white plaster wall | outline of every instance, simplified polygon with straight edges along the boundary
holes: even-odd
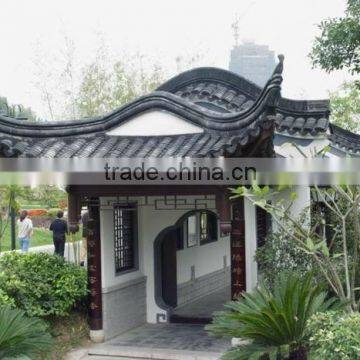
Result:
[[[195,278],[199,277],[224,268],[224,256],[226,256],[226,266],[230,266],[230,240],[229,236],[221,238],[218,233],[218,241],[202,245],[197,245],[186,249],[186,244],[184,244],[184,250],[177,250],[177,281],[178,285],[187,282],[191,280],[191,267],[195,265]]]
[[[138,270],[119,275],[115,275],[114,266],[114,242],[113,203],[127,200],[105,197],[101,198],[100,218],[101,224],[102,277],[102,284],[103,290],[146,275],[147,317],[148,323],[156,323],[156,313],[165,314],[165,311],[159,308],[155,302],[154,277],[154,241],[159,233],[168,226],[174,225],[179,218],[190,210],[189,205],[194,204],[196,197],[186,196],[181,198],[177,209],[170,205],[163,205],[168,210],[156,210],[153,205],[140,206],[144,204],[144,197],[130,197],[127,201],[135,201],[139,203],[138,210],[138,238],[139,266]],[[218,242],[201,246],[199,252],[205,248],[211,254],[212,262],[201,256],[198,264],[199,276],[208,270],[211,272],[223,267],[223,255],[225,247],[229,240],[228,238],[223,238]],[[215,212],[215,198],[206,200],[206,205],[204,200],[200,201],[199,209],[204,207]],[[153,204],[155,197],[148,197],[148,203]],[[217,256],[214,254],[221,249],[221,253]],[[193,262],[188,257],[188,265]],[[188,205],[183,203],[184,197]],[[186,272],[181,270],[185,275],[180,275],[186,277]],[[163,201],[162,197],[159,202]],[[190,269],[186,265],[185,268]]]
[[[294,186],[290,189],[282,192],[274,198],[278,199],[283,196],[285,199],[289,199],[290,193],[295,192],[297,193],[297,197],[293,203],[289,210],[292,216],[297,220],[301,214],[304,213],[304,209],[307,209],[305,215],[305,222],[307,218],[310,224],[310,201],[311,197],[310,190],[309,186],[302,186]],[[279,226],[274,220],[272,223],[272,228],[275,232],[279,230]]]
[[[118,286],[123,283],[146,276],[147,322],[156,323],[156,313],[166,314],[164,310],[160,309],[155,303],[154,284],[154,241],[159,233],[168,226],[174,225],[179,218],[190,210],[189,205],[194,203],[196,197],[184,196],[181,201],[186,200],[187,204],[182,203],[177,209],[168,204],[168,210],[158,210],[152,205],[141,206],[144,202],[144,197],[131,197],[126,200],[140,203],[138,210],[138,269],[121,275],[115,275],[114,254],[114,240],[113,203],[127,199],[101,198],[100,220],[101,224],[102,284],[104,290]],[[223,268],[224,264],[223,256],[226,256],[227,265],[230,265],[230,237],[218,237],[218,241],[204,245],[177,251],[177,264],[178,284],[191,280],[191,266],[195,264],[195,276],[198,277]],[[246,286],[248,291],[254,288],[257,283],[257,265],[254,259],[257,241],[255,208],[249,201],[244,199],[245,221],[246,282]],[[294,215],[298,215],[310,202],[310,194],[309,187],[303,186],[297,186],[291,190],[297,192],[298,196],[291,210]],[[205,205],[203,199],[200,207],[215,211],[215,199],[207,199]],[[152,197],[150,203],[156,199]]]
[[[107,132],[107,135],[112,136],[158,136],[171,135],[186,134],[203,133],[204,129],[185,120],[169,112],[162,110],[155,110],[153,111],[148,111],[138,115],[125,123]]]
[[[254,258],[255,256],[257,245],[257,234],[256,217],[256,213],[255,206],[248,200],[244,198],[244,205],[245,227],[245,245],[246,267],[246,290],[249,291],[253,290],[256,287],[258,279],[258,274],[257,263]]]
[[[292,191],[297,193],[297,197],[294,202],[290,210],[292,215],[297,218],[303,212],[305,208],[307,208],[307,212],[305,216],[310,220],[310,208],[309,210],[310,202],[310,188],[307,186],[294,186],[293,190]]]

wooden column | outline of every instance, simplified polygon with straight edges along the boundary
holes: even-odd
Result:
[[[242,292],[246,290],[246,269],[245,246],[245,228],[244,205],[244,198],[239,198],[234,201],[232,207],[232,224],[230,240],[231,244],[231,294],[233,301],[240,297]]]
[[[71,188],[68,188],[68,217],[69,231],[73,233],[77,232],[79,229],[79,222],[81,215],[81,200],[80,196],[75,194],[71,192]]]
[[[216,208],[219,216],[220,224],[220,230],[222,235],[226,235],[230,234],[231,230],[231,205],[228,192],[226,188],[221,188],[216,194]]]
[[[88,269],[89,299],[89,314],[90,330],[93,331],[102,330],[103,326],[102,319],[102,296],[101,273],[101,254],[100,231],[100,217],[99,198],[91,198],[88,204],[89,217],[88,228],[87,246],[88,250]]]

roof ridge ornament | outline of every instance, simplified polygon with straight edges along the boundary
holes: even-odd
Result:
[[[283,69],[284,58],[285,58],[283,54],[279,54],[278,57],[279,61],[274,70],[273,75],[278,74],[282,75]]]
[[[280,54],[278,56],[279,61],[274,70],[272,75],[266,83],[262,90],[262,91],[259,97],[260,98],[262,97],[264,93],[269,93],[271,94],[268,97],[266,101],[267,105],[268,105],[272,107],[276,107],[281,97],[281,86],[283,79],[282,75],[283,69],[284,55]],[[274,91],[273,89],[277,89]],[[270,92],[270,90],[272,90],[271,93]]]

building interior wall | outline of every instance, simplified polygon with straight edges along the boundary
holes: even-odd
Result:
[[[159,233],[166,228],[175,224],[181,216],[195,209],[207,209],[216,212],[215,205],[215,196],[205,196],[150,197],[126,197],[122,198],[108,197],[103,197],[99,200],[101,205],[100,212],[102,267],[103,308],[105,306],[104,323],[110,323],[111,314],[125,311],[121,306],[121,303],[129,304],[122,297],[129,299],[136,295],[139,301],[132,304],[139,308],[133,310],[133,314],[140,314],[135,322],[128,318],[121,320],[109,327],[106,332],[113,335],[128,330],[129,326],[135,327],[140,321],[152,323],[168,321],[167,316],[167,311],[159,307],[155,301],[154,258],[154,242]],[[138,268],[120,275],[115,275],[113,204],[121,202],[136,202],[138,206],[137,214],[138,218]],[[218,241],[182,250],[177,253],[177,262],[178,284],[183,284],[191,280],[192,268],[194,266],[196,278],[202,277],[210,273],[215,272],[230,266],[231,261],[230,254],[230,241],[229,236],[222,237],[218,236]],[[253,214],[252,204],[248,204],[245,208],[245,217],[249,223],[246,227],[246,245],[249,262],[246,270],[248,275],[254,271],[254,275],[250,276],[249,287],[256,283],[256,264],[254,264],[254,246],[250,244],[256,240],[256,233],[255,222],[249,220]],[[127,308],[125,312],[131,313],[131,309]]]

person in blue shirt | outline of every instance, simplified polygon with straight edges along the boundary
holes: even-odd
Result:
[[[50,231],[54,232],[53,233],[53,240],[55,249],[54,254],[56,254],[62,257],[64,257],[65,242],[66,238],[66,234],[68,234],[68,227],[67,222],[63,219],[63,215],[64,215],[63,211],[59,210],[57,214],[57,218],[51,223],[50,227]]]

